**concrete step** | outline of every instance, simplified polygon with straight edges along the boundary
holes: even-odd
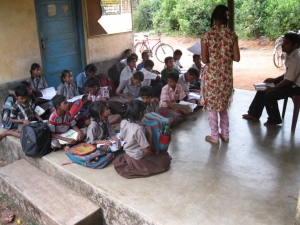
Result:
[[[150,218],[139,210],[139,206],[133,207],[121,200],[120,201],[119,191],[112,191],[106,187],[107,183],[114,184],[116,188],[119,186],[119,182],[126,180],[118,175],[111,164],[102,170],[89,168],[79,165],[74,164],[62,166],[63,163],[70,162],[70,159],[61,151],[54,152],[47,155],[42,158],[31,158],[24,155],[19,139],[10,136],[0,141],[0,156],[4,158],[11,163],[21,159],[24,159],[47,174],[64,183],[68,187],[98,205],[102,210],[104,224],[129,224],[133,225],[148,224],[158,224],[157,222]],[[0,133],[4,130],[0,127]]]
[[[37,223],[46,225],[59,224],[78,224],[86,225],[90,224],[94,225],[98,224],[102,224],[102,214],[101,210],[98,206],[67,187],[61,182],[43,172],[23,159],[22,159],[1,168],[0,169],[0,191],[6,194],[32,219]]]

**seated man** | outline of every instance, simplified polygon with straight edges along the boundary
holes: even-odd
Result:
[[[300,43],[300,36],[296,34],[292,33],[288,33],[284,35],[282,47],[282,51],[287,54],[287,58],[285,63],[286,69],[285,73],[283,75],[276,78],[268,78],[263,82],[274,83],[276,87],[268,87],[263,91],[257,91],[257,92],[249,108],[248,113],[243,115],[243,118],[248,119],[258,120],[261,116],[262,112],[265,106],[268,114],[268,120],[263,124],[267,127],[274,126],[282,123],[282,121],[277,102],[278,100],[283,99],[291,95],[300,95],[300,54],[298,50]]]

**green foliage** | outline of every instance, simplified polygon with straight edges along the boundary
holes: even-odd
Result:
[[[215,7],[220,4],[227,4],[227,0],[147,0],[139,1],[135,0],[138,4],[137,11],[134,12],[134,24],[136,30],[160,29],[163,33],[178,33],[191,36],[198,36],[210,28],[210,17]],[[248,38],[252,39],[264,35],[274,40],[280,35],[291,30],[297,31],[300,27],[300,0],[235,0],[235,23],[236,33],[242,38]]]

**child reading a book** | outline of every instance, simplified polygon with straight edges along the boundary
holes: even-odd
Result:
[[[96,101],[91,104],[89,108],[89,112],[91,119],[91,123],[88,127],[87,132],[86,142],[90,144],[101,144],[105,145],[101,148],[106,147],[103,149],[108,149],[112,145],[111,141],[107,140],[108,137],[112,139],[117,145],[117,149],[120,149],[120,141],[115,135],[115,131],[110,124],[108,120],[108,117],[110,114],[108,103],[104,101]]]
[[[130,179],[131,178],[138,178],[151,176],[160,173],[167,171],[169,169],[171,161],[171,157],[167,153],[163,154],[152,154],[151,150],[152,140],[152,130],[149,126],[148,130],[149,134],[148,138],[146,135],[146,131],[144,127],[141,122],[144,115],[145,105],[142,101],[137,100],[133,100],[129,102],[126,115],[126,120],[122,120],[120,127],[120,137],[124,140],[124,144],[123,148],[125,152],[125,154],[115,159],[113,162],[116,172],[123,177]]]
[[[188,99],[187,98],[187,96],[183,89],[178,83],[179,78],[179,74],[175,72],[172,72],[168,74],[167,83],[167,85],[163,87],[161,94],[160,105],[160,107],[168,108],[180,114],[185,115],[190,114],[187,110],[180,108],[173,104],[174,103],[179,103],[179,101]]]
[[[55,111],[51,114],[48,122],[49,130],[50,128],[52,138],[51,147],[55,149],[63,147],[63,148],[66,152],[69,149],[70,145],[74,145],[78,141],[82,141],[84,138],[86,134],[84,129],[80,130],[76,125],[76,121],[72,117],[69,111],[69,105],[67,101],[66,102],[66,97],[62,95],[55,95],[52,100],[54,108],[55,106]],[[77,138],[64,137],[60,135],[69,131],[70,127],[76,132],[73,133],[77,132]],[[67,143],[62,145],[61,141],[65,141],[63,142],[62,143]],[[76,136],[76,134],[73,135]]]
[[[70,99],[71,99],[77,95],[78,95],[77,89],[75,84],[73,81],[73,76],[71,71],[67,70],[63,70],[61,76],[61,83],[57,88],[57,94],[65,96],[67,100]]]
[[[23,85],[19,85],[21,86],[16,87],[15,92],[16,101],[13,105],[11,109],[10,122],[15,123],[27,125],[29,124],[36,119],[36,120],[41,121],[42,119],[34,110],[35,106],[29,98],[28,100],[28,91],[27,86]],[[0,134],[0,142],[4,137],[9,136],[20,137],[20,131],[9,130],[5,130],[4,132]]]

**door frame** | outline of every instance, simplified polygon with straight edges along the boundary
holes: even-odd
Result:
[[[82,1],[80,0],[72,0],[74,5],[75,11],[75,19],[77,23],[77,29],[78,33],[77,34],[79,47],[80,55],[80,60],[81,64],[80,66],[83,70],[85,66],[87,61],[85,41],[84,34],[83,20],[82,5]],[[41,20],[40,22],[38,18],[37,7],[37,2],[40,0],[34,0],[34,3],[36,15],[37,29],[39,45],[40,48],[41,62],[43,68],[46,61],[44,58],[43,50],[41,42],[40,30],[41,24]],[[76,77],[79,74],[74,74],[72,75]],[[45,79],[47,74],[44,74]]]

